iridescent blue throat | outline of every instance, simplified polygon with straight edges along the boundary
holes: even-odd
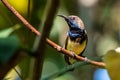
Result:
[[[77,30],[69,30],[68,33],[71,39],[76,39],[74,38],[82,37],[84,34],[84,30],[79,29]]]

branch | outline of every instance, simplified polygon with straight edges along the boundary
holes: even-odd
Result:
[[[39,42],[37,48],[36,52],[35,50],[35,56],[36,54],[35,58],[36,56],[34,66],[33,76],[33,80],[39,80],[39,78],[41,78],[43,64],[44,58],[45,46],[46,48],[45,40],[48,36],[49,37],[50,30],[51,30],[54,19],[54,17],[57,11],[59,3],[59,0],[49,0],[51,1],[47,1],[47,6],[45,7],[49,9],[44,10],[49,12],[47,12],[48,14],[44,16],[47,16],[44,24],[43,29],[41,36],[40,38],[39,36]]]
[[[6,0],[1,0],[4,4],[16,17],[27,27],[33,32],[37,35],[40,35],[39,31],[38,31],[30,24],[29,23],[29,22],[18,13]]]
[[[81,56],[79,56],[70,51],[67,50],[58,45],[47,38],[46,41],[48,44],[49,45],[58,51],[64,54],[76,59],[77,60],[82,61],[86,61],[91,64],[97,66],[101,67],[105,67],[105,63],[101,62],[98,62],[93,60],[87,59]]]
[[[42,79],[43,80],[51,80],[52,79],[60,76],[63,75],[68,72],[79,67],[81,67],[90,63],[82,62],[78,62],[72,65],[68,65],[70,66],[65,67],[59,71],[51,72],[51,74],[49,75],[44,76]]]
[[[40,32],[39,32],[28,22],[14,9],[6,0],[1,0],[5,5],[17,18],[27,27],[34,33],[38,36],[40,36]],[[50,39],[46,38],[46,43],[58,51],[64,54],[74,58],[80,61],[86,61],[86,58],[79,56],[75,54],[72,53],[74,52],[71,52],[63,48],[52,41]],[[93,65],[101,67],[105,67],[105,63],[101,62],[98,62],[93,60],[87,59],[87,62]]]

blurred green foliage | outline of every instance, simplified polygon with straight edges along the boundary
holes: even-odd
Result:
[[[0,38],[0,65],[2,65],[8,62],[10,59],[15,53],[19,47],[20,45],[19,38],[16,36],[10,36],[6,38]]]

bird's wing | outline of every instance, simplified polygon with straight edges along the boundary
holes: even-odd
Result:
[[[64,54],[64,58],[66,62],[70,65],[71,63],[69,61],[69,56],[65,55]],[[69,38],[68,35],[65,41],[65,49],[67,49],[68,39]]]

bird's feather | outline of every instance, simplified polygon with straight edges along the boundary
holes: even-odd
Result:
[[[73,41],[69,38],[71,37],[67,37],[66,41],[65,48],[66,49],[73,52],[78,55],[82,55],[82,54],[85,49],[87,43],[87,39],[84,40],[80,45],[79,41],[78,43],[79,39],[78,37],[78,41],[76,40],[77,41]],[[67,56],[65,56],[65,59],[68,64],[71,64],[75,62],[76,60]]]

